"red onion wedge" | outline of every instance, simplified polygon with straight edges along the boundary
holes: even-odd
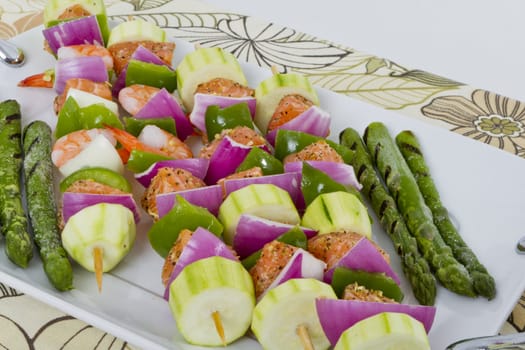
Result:
[[[95,194],[87,193],[65,192],[63,193],[62,210],[62,216],[65,223],[68,221],[71,216],[83,209],[90,206],[101,203],[120,204],[126,207],[132,211],[134,216],[135,222],[137,224],[140,220],[140,214],[137,206],[132,194]]]
[[[186,266],[198,260],[214,256],[219,256],[228,259],[238,261],[238,259],[230,248],[218,237],[209,231],[199,226],[194,232],[192,236],[184,248],[171,274],[165,290],[164,298],[169,301],[169,289],[171,283],[180,273],[184,268]]]
[[[94,44],[102,46],[104,45],[104,41],[102,35],[96,16],[86,16],[80,18],[68,21],[62,22],[56,25],[46,28],[42,31],[43,35],[52,51],[55,55],[60,47],[83,44]]]
[[[319,298],[315,301],[318,316],[322,327],[331,344],[335,346],[339,338],[344,331],[358,322],[371,316],[384,312],[395,312],[408,314],[421,322],[424,326],[427,333],[430,331],[436,312],[436,308],[432,306],[402,304],[375,302],[370,302],[354,300],[331,299],[325,298]]]
[[[336,267],[345,267],[357,270],[361,270],[373,273],[384,273],[395,281],[399,285],[400,283],[400,279],[390,265],[372,242],[365,237],[364,237],[357,242],[354,247],[349,250],[335,265],[325,272],[324,277],[324,282],[331,284],[333,274]]]
[[[287,122],[273,130],[267,133],[266,138],[271,145],[274,145],[277,132],[280,129],[300,131],[322,137],[328,137],[330,130],[330,114],[317,106],[312,106],[295,118]]]
[[[189,136],[193,134],[193,128],[189,120],[184,113],[181,107],[174,97],[164,88],[163,88],[150,98],[146,104],[133,116],[137,118],[154,118],[171,116],[175,120],[175,124],[177,132],[177,136],[183,141]]]
[[[223,185],[225,196],[229,195],[230,193],[249,185],[254,184],[272,184],[283,189],[288,192],[291,198],[298,210],[304,207],[304,198],[300,188],[301,180],[301,174],[299,173],[288,172],[288,173],[269,175],[258,177],[245,178],[224,180]]]
[[[223,193],[220,185],[212,185],[193,189],[167,193],[158,195],[156,197],[157,208],[159,217],[160,218],[167,214],[176,203],[176,196],[179,195],[194,205],[206,208],[211,213],[216,216],[218,213],[219,207],[223,200]]]
[[[255,114],[256,100],[254,97],[231,97],[200,93],[196,93],[194,96],[194,106],[189,118],[193,125],[204,133],[206,132],[205,116],[208,106],[212,105],[216,105],[223,108],[242,102],[247,102],[252,118]]]
[[[57,61],[55,67],[55,83],[54,87],[57,93],[61,94],[64,89],[66,81],[73,78],[82,78],[94,81],[95,82],[104,82],[108,81],[109,77],[103,58],[98,56],[82,56],[76,57],[65,58]]]
[[[267,219],[250,214],[241,214],[233,241],[233,247],[241,259],[247,257],[262,248],[265,244],[274,240],[294,227],[296,225],[287,224]],[[310,238],[316,235],[318,232],[310,228],[302,227],[298,227],[304,232],[307,238]]]
[[[351,186],[359,191],[362,189],[362,185],[359,182],[355,174],[354,168],[350,165],[343,163],[334,162],[328,161],[305,161],[310,165],[315,168],[322,171],[331,177],[335,181],[347,187]],[[302,171],[303,161],[294,161],[292,162],[288,162],[284,164],[284,168],[285,172],[296,172],[301,173]]]
[[[190,172],[195,176],[201,179],[204,179],[209,165],[209,160],[204,158],[187,158],[189,159],[184,159],[166,160],[157,162],[153,164],[144,172],[135,174],[135,179],[141,184],[145,187],[148,187],[151,181],[156,175],[159,169],[164,167],[184,169]]]
[[[242,162],[253,147],[242,144],[235,141],[230,137],[226,135],[221,141],[211,156],[207,174],[204,181],[208,184],[216,184],[218,180],[226,177],[234,173],[237,168]],[[267,146],[258,146],[262,148]]]
[[[308,252],[300,248],[298,248],[281,271],[266,290],[258,297],[259,300],[271,289],[293,278],[313,278],[318,280],[322,279],[323,274],[326,264],[322,261],[316,258]]]

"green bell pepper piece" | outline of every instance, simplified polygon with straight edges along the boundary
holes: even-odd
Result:
[[[212,105],[207,108],[205,115],[205,123],[208,140],[213,140],[217,134],[219,134],[226,129],[232,129],[238,126],[245,126],[254,129],[252,118],[247,102],[242,102],[221,109],[218,105]]]
[[[302,249],[307,250],[307,238],[306,236],[299,226],[294,226],[293,228],[279,236],[276,240],[280,242],[292,245]],[[252,268],[260,257],[263,249],[259,249],[259,250],[253,253],[249,256],[243,259],[241,262],[246,269],[248,270]]]
[[[59,187],[61,192],[65,192],[74,182],[81,180],[92,180],[98,183],[103,184],[127,193],[132,193],[132,188],[128,180],[120,174],[107,168],[99,167],[93,167],[91,168],[83,168],[72,173],[61,181]]]
[[[102,128],[106,125],[112,126],[123,130],[123,125],[118,116],[101,104],[95,104],[80,108],[74,98],[70,97],[66,101],[59,113],[58,119],[55,131],[55,137],[58,138],[72,132],[83,129]]]
[[[343,159],[347,164],[353,159],[353,151],[333,141],[303,132],[292,130],[278,129],[275,141],[275,149],[274,154],[279,160],[283,160],[287,155],[299,152],[307,146],[320,140],[325,140]]]
[[[145,171],[153,164],[159,161],[172,159],[172,158],[162,155],[135,149],[130,152],[130,155],[128,161],[126,165],[129,170],[135,173],[140,173]]]
[[[268,175],[279,174],[284,172],[284,168],[282,162],[264,150],[258,147],[253,147],[247,155],[241,164],[237,167],[236,172],[247,170],[256,167],[260,167],[264,175]]]
[[[141,84],[161,88],[165,88],[167,91],[172,92],[176,89],[177,85],[176,76],[176,72],[165,65],[158,65],[131,59],[128,64],[126,74],[126,81],[125,85],[128,86],[135,84]]]
[[[301,187],[306,206],[308,206],[319,194],[341,191],[345,191],[355,195],[365,206],[366,204],[360,192],[353,187],[349,186],[347,187],[333,180],[329,175],[305,162],[303,162],[302,172]]]
[[[125,130],[136,137],[139,135],[143,128],[147,125],[155,125],[164,130],[176,136],[177,136],[175,121],[172,117],[152,118],[123,117],[124,124],[125,126]]]
[[[372,273],[365,271],[341,267],[337,267],[334,271],[331,284],[338,297],[341,298],[343,295],[345,287],[350,284],[355,283],[370,290],[382,291],[383,295],[396,301],[401,302],[404,296],[404,295],[401,289],[393,279],[383,273]]]
[[[183,229],[188,229],[193,231],[199,227],[203,227],[219,237],[222,237],[223,227],[219,220],[205,208],[193,205],[178,194],[176,197],[176,203],[170,211],[156,222],[152,226],[148,232],[148,237],[151,245],[156,252],[163,257],[166,257],[169,251]]]
[[[307,206],[320,194],[347,190],[345,186],[333,180],[329,175],[322,171],[315,168],[306,162],[303,162],[302,168],[301,189],[306,205]]]

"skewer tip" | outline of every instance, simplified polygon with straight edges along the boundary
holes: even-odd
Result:
[[[93,250],[94,266],[95,274],[99,293],[101,292],[102,288],[103,266],[103,249],[100,247],[95,247]]]
[[[213,321],[218,334],[221,340],[223,346],[227,346],[226,338],[225,337],[224,330],[221,318],[220,319],[220,314],[218,311],[214,311],[211,316],[212,316]]]
[[[271,67],[271,71],[273,75],[275,75],[280,74],[277,66],[276,65],[272,65]]]
[[[300,338],[304,350],[315,350],[310,336],[307,328],[305,325],[301,324],[296,328],[296,332],[297,334]]]

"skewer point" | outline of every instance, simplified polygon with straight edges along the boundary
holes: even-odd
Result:
[[[225,337],[223,325],[220,317],[220,313],[218,311],[214,311],[211,316],[215,325],[215,327],[220,338],[223,346],[227,346],[227,343]]]
[[[303,345],[304,350],[315,350],[311,339],[307,328],[305,325],[300,325],[296,328],[296,332],[300,338]]]
[[[273,65],[271,67],[271,71],[273,75],[275,75],[280,74],[277,66]]]
[[[99,247],[95,247],[93,250],[94,266],[97,284],[99,292],[100,294],[102,287],[103,265],[103,248]]]

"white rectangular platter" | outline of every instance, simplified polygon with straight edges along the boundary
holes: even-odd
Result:
[[[350,98],[320,89],[321,106],[330,112],[333,118],[331,138],[336,141],[340,131],[349,126],[362,132],[371,121],[383,121],[394,135],[405,129],[411,129],[418,136],[444,203],[457,220],[464,238],[495,278],[498,290],[496,298],[490,301],[480,298],[474,299],[458,296],[438,286],[436,319],[429,336],[433,349],[441,349],[457,339],[493,334],[497,332],[525,288],[525,256],[519,256],[514,251],[517,240],[525,234],[525,186],[523,186],[524,160],[484,144],[413,118],[381,109]],[[152,221],[145,219],[139,226],[136,244],[130,255],[112,272],[104,275],[103,290],[99,294],[93,275],[75,266],[74,290],[62,293],[56,291],[48,282],[37,256],[27,269],[17,268],[0,250],[0,281],[144,349],[200,349],[186,344],[178,332],[167,303],[162,298],[163,288],[159,277],[163,261],[150,247],[145,235]],[[42,51],[41,27],[17,36],[13,41],[26,51],[28,60],[26,65],[17,69],[0,66],[0,100],[12,98],[20,101],[24,125],[35,119],[42,119],[54,126],[57,120],[51,108],[54,92],[16,87],[16,83],[24,77],[53,67],[54,59]],[[416,303],[400,269],[399,262],[390,241],[375,219],[374,239],[391,254],[394,268],[402,278],[406,303]],[[272,73],[247,64],[242,65],[252,87]],[[256,341],[246,337],[227,348],[240,350],[261,349]],[[175,39],[177,43],[175,65],[193,46]]]

